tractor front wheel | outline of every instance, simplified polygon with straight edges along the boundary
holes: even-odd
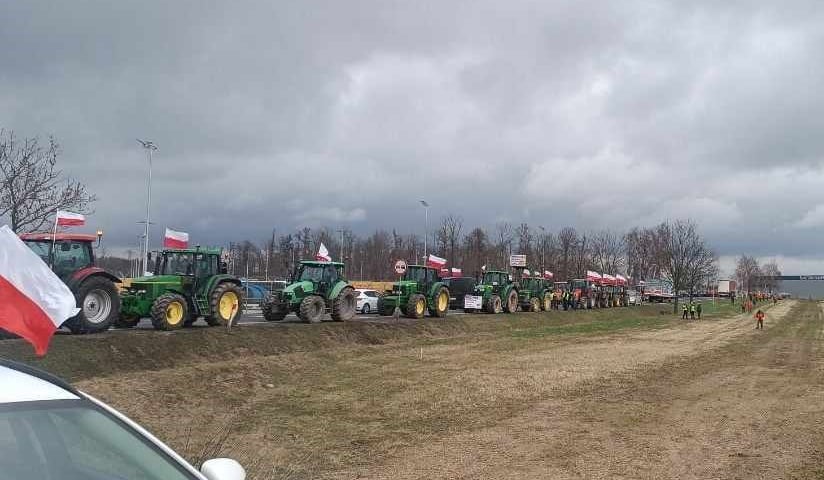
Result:
[[[303,299],[299,308],[299,316],[302,321],[310,323],[318,323],[322,321],[322,318],[325,311],[325,303],[322,297],[315,295],[310,295]]]
[[[63,324],[73,333],[77,334],[94,333],[105,331],[119,318],[121,302],[116,287],[112,281],[101,276],[93,276],[82,283],[74,296],[81,311]]]
[[[514,290],[511,290],[508,295],[505,303],[503,307],[506,313],[512,313],[517,312],[518,304],[518,292]]]
[[[357,303],[356,296],[353,289],[350,287],[345,287],[333,301],[331,316],[334,321],[345,321],[350,320],[355,317]]]
[[[450,296],[447,288],[441,287],[435,294],[432,300],[432,306],[429,310],[430,315],[434,317],[441,318],[445,317],[448,313]]]
[[[501,313],[503,309],[502,305],[502,301],[499,295],[492,294],[489,298],[485,306],[485,312],[492,314],[497,314]]]
[[[282,305],[274,302],[265,302],[262,306],[262,313],[266,321],[280,321],[284,319],[288,312],[286,308],[282,308]]]
[[[424,317],[426,310],[426,299],[423,295],[419,294],[413,294],[409,297],[405,313],[407,317],[417,319],[421,319]]]
[[[160,296],[154,301],[151,311],[151,320],[155,329],[160,330],[174,330],[182,327],[188,317],[188,303],[185,297],[179,294],[173,293],[167,293]]]
[[[214,287],[210,296],[210,314],[205,317],[207,323],[211,326],[227,325],[231,321],[234,326],[241,316],[243,308],[243,291],[241,287],[233,283],[227,282],[223,282]]]
[[[552,308],[552,301],[553,297],[552,294],[547,294],[543,297],[542,308],[545,311],[550,311]]]

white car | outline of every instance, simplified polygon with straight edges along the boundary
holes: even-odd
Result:
[[[242,466],[232,459],[218,458],[205,461],[199,472],[175,452],[137,424],[104,403],[75,389],[65,382],[47,373],[20,363],[0,359],[0,476],[0,480],[242,480],[247,476]]]
[[[635,290],[628,290],[627,295],[628,305],[641,305],[642,303],[641,293]]]
[[[380,295],[377,291],[369,289],[356,289],[357,294],[357,310],[363,314],[367,314],[371,312],[377,312],[378,306],[378,299]]]

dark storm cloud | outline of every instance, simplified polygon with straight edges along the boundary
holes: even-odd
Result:
[[[569,223],[584,229],[647,224],[673,217],[695,217],[723,255],[746,250],[759,255],[818,256],[818,240],[824,230],[822,69],[820,58],[824,24],[818,2],[495,2],[81,2],[6,2],[0,8],[4,26],[0,35],[0,125],[24,135],[53,134],[64,144],[63,169],[88,183],[100,198],[94,220],[107,230],[112,244],[135,244],[145,201],[145,158],[134,137],[151,138],[160,146],[156,159],[153,218],[159,231],[165,224],[187,231],[204,244],[265,237],[273,226],[288,232],[302,225],[344,225],[363,232],[379,227],[419,230],[419,197],[431,201],[433,215],[450,212],[463,216],[468,224],[525,221],[555,229]]]

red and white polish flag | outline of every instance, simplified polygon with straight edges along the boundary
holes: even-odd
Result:
[[[85,216],[82,214],[75,213],[67,211],[58,210],[56,214],[56,220],[57,226],[81,226],[85,225]]]
[[[446,259],[430,254],[429,254],[426,261],[426,266],[429,267],[439,269],[445,267],[447,262]]]
[[[181,249],[188,248],[189,242],[189,235],[185,232],[181,232],[173,230],[166,228],[165,232],[164,241],[164,248]]]
[[[37,356],[45,355],[51,338],[58,327],[66,320],[79,312],[73,293],[52,271],[46,263],[12,232],[8,226],[3,226],[0,230],[0,327],[23,338],[33,345]]]
[[[552,279],[554,276],[553,272],[546,270],[545,270],[543,274],[545,279]]]
[[[318,251],[315,258],[319,261],[324,261],[329,262],[332,260],[328,250],[323,243],[321,243]]]
[[[586,274],[586,280],[593,281],[600,281],[602,278],[601,274],[597,272],[591,271],[587,271]]]

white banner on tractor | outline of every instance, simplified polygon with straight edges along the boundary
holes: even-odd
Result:
[[[482,304],[483,296],[464,295],[464,309],[474,309],[478,310],[482,309]]]

